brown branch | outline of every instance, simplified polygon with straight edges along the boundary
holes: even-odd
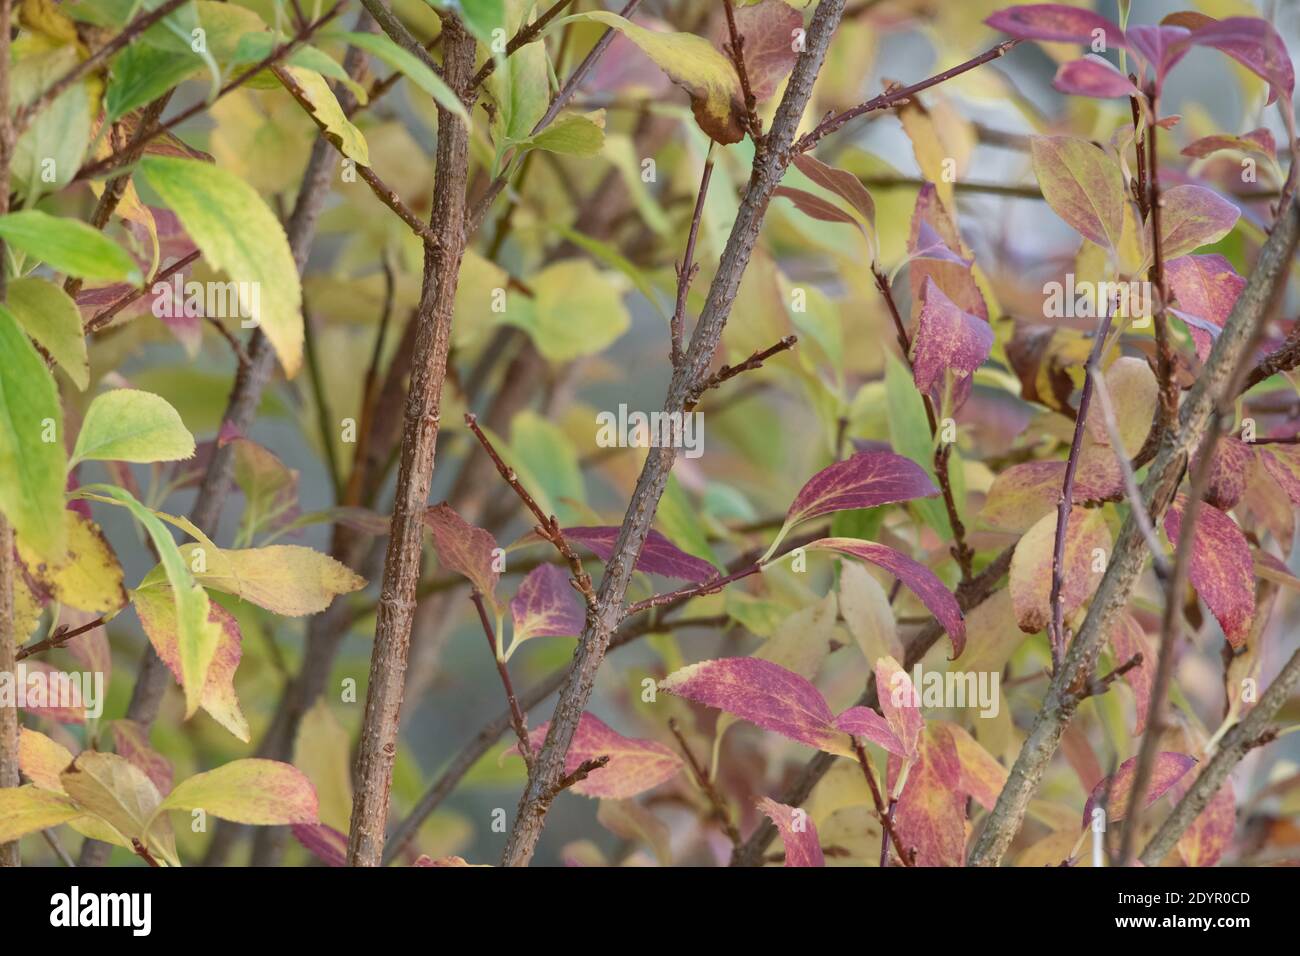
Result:
[[[552,544],[568,564],[573,575],[570,583],[582,594],[589,609],[595,605],[595,598],[590,577],[586,572],[579,557],[565,538],[556,516],[546,515],[529,492],[521,484],[514,469],[507,465],[478,425],[476,416],[467,412],[464,421],[487,452],[501,476],[512,489],[537,520],[536,531],[542,538]]]
[[[737,847],[743,840],[731,817],[727,805],[711,779],[706,769],[700,764],[683,735],[675,718],[670,718],[668,722],[669,729],[676,739],[697,784],[705,795],[711,805],[713,818],[717,821],[732,844]]]
[[[131,842],[133,851],[139,856],[151,867],[157,868],[161,865],[152,855],[143,843],[137,838],[133,838]]]
[[[475,588],[471,593],[471,600],[475,606],[505,692],[515,732],[519,741],[520,751],[526,765],[531,768],[533,761],[533,755],[525,718],[519,706],[506,663],[501,656],[501,649],[485,607],[482,593]]]
[[[991,596],[1000,580],[1008,572],[1015,547],[1006,548],[970,581],[958,587],[956,598],[963,612],[967,612],[980,605]],[[793,806],[800,806],[807,800],[815,786],[829,770],[837,758],[828,753],[818,753],[808,763],[793,783],[783,794],[780,802]],[[765,820],[732,856],[731,866],[756,866],[761,862],[765,851],[778,834],[775,826]],[[938,621],[932,621],[916,633],[906,645],[903,666],[904,670],[910,670],[923,658],[945,633]],[[868,677],[867,686],[855,705],[879,709],[878,691],[873,674]]]
[[[735,17],[733,0],[724,0],[724,8],[730,41],[726,49],[734,64],[741,86],[745,109],[745,125],[756,146],[761,147],[763,140],[762,126],[756,112],[757,100],[752,90],[744,59],[744,37],[737,28]]]
[[[878,817],[882,826],[880,867],[888,867],[888,847],[891,842],[904,866],[912,865],[910,856],[906,851],[894,825],[894,813],[897,802],[891,797],[887,805],[884,800],[869,758],[861,742],[854,736],[853,745],[858,763],[869,786]]]
[[[142,33],[169,15],[190,0],[166,0],[160,6],[139,15],[123,27],[122,31],[56,80],[29,103],[18,108],[12,119],[15,136],[20,136],[39,113],[50,106],[61,94],[106,63],[114,54],[139,38]]]
[[[1146,547],[1135,519],[1131,514],[1124,524],[1080,632],[1075,637],[997,800],[972,848],[969,860],[971,865],[997,865],[1007,850],[1078,703],[1077,691],[1107,637],[1116,615],[1125,607],[1145,560]],[[1157,522],[1172,499],[1190,454],[1227,389],[1236,387],[1234,380],[1242,355],[1251,355],[1250,347],[1281,293],[1300,233],[1300,208],[1293,202],[1263,245],[1258,261],[1222,330],[1201,373],[1182,404],[1178,434],[1167,431],[1141,491],[1152,520]]]
[[[1300,680],[1300,650],[1296,650],[1257,703],[1245,717],[1233,725],[1223,737],[1213,755],[1143,851],[1139,860],[1146,866],[1158,866],[1174,847],[1183,833],[1197,818],[1226,781],[1228,776],[1245,755],[1267,737],[1270,722],[1290,697]]]
[[[504,53],[504,58],[509,58],[521,47],[538,39],[546,26],[569,6],[574,0],[558,0],[530,24],[521,27],[507,43]],[[489,56],[471,82],[471,88],[477,88],[494,72],[498,59],[494,56]]]
[[[522,796],[503,858],[503,865],[528,865],[545,824],[547,793],[564,771],[565,758],[615,627],[622,618],[622,605],[636,559],[643,546],[676,457],[675,447],[651,447],[602,578],[596,608],[591,611],[536,765],[534,777]],[[718,345],[769,202],[785,170],[791,144],[844,6],[844,0],[821,0],[808,31],[806,48],[796,63],[770,132],[771,147],[756,155],[752,172],[700,317],[682,363],[674,371],[664,406],[666,413],[682,412],[693,385],[704,379]]]
[[[737,365],[724,365],[693,389],[691,396],[688,400],[687,408],[692,409],[696,406],[705,392],[718,387],[741,373],[761,368],[766,360],[795,346],[799,340],[796,335],[790,335],[765,349],[759,350]]]
[[[837,114],[829,115],[791,146],[793,153],[808,152],[823,138],[857,117],[876,111],[904,105],[914,95],[1003,56],[1021,42],[1012,38],[961,64],[909,86],[893,88],[862,104]]]
[[[114,317],[127,307],[147,294],[156,283],[165,281],[199,259],[203,253],[197,249],[170,265],[158,271],[150,281],[145,283],[139,288],[131,291],[87,320],[84,329],[85,334],[92,335],[100,331],[108,325]]]
[[[694,253],[707,193],[713,170],[712,150],[714,142],[710,141],[709,149],[705,159],[702,176],[693,212],[682,262],[676,266],[677,292],[674,311],[670,324],[671,343],[670,352],[672,366],[676,368],[683,359],[684,328],[688,293],[693,280],[698,272],[699,266],[694,261]]]
[[[1064,574],[1064,554],[1070,513],[1073,507],[1073,489],[1090,406],[1094,380],[1093,376],[1085,376],[1072,441],[1066,465],[1066,469],[1058,502],[1051,574],[1050,607],[1051,614],[1049,636],[1054,667],[1058,666],[1065,647],[1063,578]],[[1087,367],[1096,368],[1099,364],[1111,324],[1111,316],[1108,309],[1099,324]]]
[[[352,813],[347,861],[350,865],[377,866],[381,862],[410,638],[415,608],[414,596],[420,576],[423,517],[433,473],[454,303],[466,238],[465,219],[469,131],[463,122],[440,105],[438,109],[438,146],[433,200],[429,221],[439,237],[437,246],[426,246],[421,300],[414,321],[418,323],[410,387],[404,417],[400,464],[386,556],[364,718],[356,765],[356,795]],[[459,95],[469,98],[467,86],[474,63],[476,42],[457,20],[446,16],[443,24],[445,81]]]
[[[65,626],[61,626],[44,639],[33,644],[22,647],[17,650],[14,661],[20,661],[39,653],[56,648],[61,647],[73,638],[105,624],[104,618],[100,617],[86,624],[70,629]]]
[[[551,800],[561,792],[584,780],[593,772],[606,766],[610,760],[610,756],[603,755],[598,757],[585,760],[572,771],[565,774],[555,786],[550,798]]]
[[[1176,377],[1176,361],[1166,313],[1167,296],[1162,247],[1161,222],[1163,199],[1160,192],[1157,123],[1157,95],[1153,84],[1147,95],[1150,108],[1147,129],[1147,206],[1151,227],[1151,244],[1153,259],[1148,278],[1156,288],[1157,306],[1154,322],[1157,351],[1157,376],[1159,383],[1160,426],[1162,430],[1178,428],[1178,387]]]

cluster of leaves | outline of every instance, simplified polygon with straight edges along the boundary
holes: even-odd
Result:
[[[105,843],[158,866],[227,858],[242,831],[197,821],[294,827],[297,860],[379,862],[366,831],[387,823],[390,772],[397,828],[385,857],[455,866],[499,851],[498,788],[526,788],[505,859],[532,856],[520,833],[565,791],[600,801],[594,820],[623,842],[582,839],[553,853],[570,863],[761,861],[779,833],[785,864],[965,865],[974,838],[1013,845],[1020,866],[1078,862],[1100,810],[1128,847],[1154,833],[1145,813],[1162,799],[1188,801],[1274,671],[1300,490],[1299,418],[1286,375],[1300,364],[1300,326],[1285,318],[1285,287],[1248,293],[1253,261],[1291,212],[1296,183],[1293,62],[1276,28],[1241,2],[1203,3],[1154,25],[1111,22],[1082,4],[850,4],[827,52],[815,43],[831,0],[628,3],[621,15],[582,0],[335,4],[307,15],[297,2],[23,0],[9,58],[0,216],[0,562],[3,657],[52,682],[116,670],[103,719],[77,704],[25,701],[13,733],[0,733],[0,841],[42,854],[37,832],[79,834],[84,863]],[[391,770],[399,717],[365,727],[356,682],[448,714],[462,679],[507,705],[428,789],[405,747]],[[661,359],[673,372],[668,413],[704,416],[708,456],[676,463],[642,433],[618,449],[597,448],[597,407]],[[1198,434],[1166,500],[1138,488],[1159,452],[1177,447],[1195,383],[1213,372],[1249,308],[1257,328],[1205,445]],[[1280,852],[1237,839],[1238,794],[1225,782],[1154,861],[1204,865]],[[1161,109],[1181,61],[1210,55],[1250,107],[1234,132],[1193,103],[1178,117]],[[1027,194],[1072,230],[1060,255],[1045,210],[1004,233],[1002,200],[982,200],[985,139],[1013,153]],[[915,28],[930,38],[943,73],[859,103],[888,37]],[[994,59],[1051,57],[1060,115],[1043,115]],[[848,122],[884,110],[920,176],[889,165],[872,129],[855,141]],[[645,635],[648,652],[612,686],[587,701],[604,654]],[[1060,719],[1063,760],[1027,767],[1029,720]],[[1069,274],[1073,319],[1050,316],[1033,277]],[[1104,644],[1073,677],[1064,662],[1092,619],[1104,621]],[[441,650],[482,630],[497,675]],[[993,677],[993,701],[930,694],[921,672],[950,688]],[[1154,570],[1115,600],[1098,594],[1121,563]],[[1050,773],[1021,826],[1012,789]],[[1297,811],[1294,775],[1271,788],[1282,818]],[[439,806],[463,782],[483,819]],[[284,842],[257,836],[253,860],[276,863]],[[790,760],[807,763],[794,790],[779,788]],[[527,714],[558,688],[552,719]]]

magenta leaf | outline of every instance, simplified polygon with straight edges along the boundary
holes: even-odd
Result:
[[[1107,822],[1117,822],[1124,819],[1129,813],[1137,761],[1137,756],[1123,762],[1112,776],[1101,780],[1093,790],[1085,805],[1083,816],[1083,827],[1090,825],[1093,809],[1101,805],[1104,797]],[[1156,755],[1144,803],[1144,808],[1155,802],[1195,765],[1196,760],[1188,755],[1174,752],[1161,752]]]
[[[785,867],[820,867],[825,865],[824,855],[819,843],[816,827],[806,811],[785,805],[768,798],[761,798],[757,803],[758,808],[769,818],[779,831],[785,850]]]
[[[530,638],[545,636],[576,636],[582,633],[585,623],[584,607],[570,584],[568,574],[554,564],[543,564],[532,571],[523,579],[515,596],[510,603],[513,626],[512,642],[517,643]]]
[[[697,582],[706,581],[718,576],[718,571],[711,563],[681,551],[659,532],[650,530],[635,565],[637,570],[676,579]],[[565,539],[582,545],[594,553],[603,561],[608,561],[613,554],[619,530],[618,526],[583,526],[563,529]]]
[[[480,593],[492,601],[499,574],[494,565],[494,553],[498,546],[490,533],[466,522],[445,502],[425,510],[424,522],[430,530],[435,550],[442,566],[467,578]]]
[[[834,512],[890,504],[939,494],[926,472],[912,460],[891,452],[876,451],[859,453],[819,471],[800,489],[787,513],[785,527],[790,528],[805,520]]]
[[[1142,25],[1129,27],[1126,34],[1130,49],[1147,62],[1154,71],[1157,88],[1161,87],[1169,71],[1185,56],[1191,45],[1189,29],[1176,25]]]
[[[1289,102],[1293,94],[1295,85],[1294,67],[1284,42],[1272,25],[1263,19],[1251,17],[1232,17],[1219,21],[1212,21],[1194,31],[1190,37],[1193,44],[1213,47],[1231,57],[1270,84],[1269,105],[1281,95]]]
[[[1248,637],[1255,610],[1254,571],[1250,548],[1242,531],[1228,515],[1206,502],[1202,502],[1198,508],[1189,566],[1189,580],[1196,593],[1203,599],[1219,622],[1232,648],[1242,648]],[[1166,511],[1164,528],[1169,541],[1177,547],[1186,500],[1181,494]]]
[[[1192,142],[1181,151],[1183,155],[1195,158],[1203,158],[1219,151],[1228,150],[1259,154],[1271,159],[1276,159],[1276,142],[1271,132],[1266,127],[1261,127],[1239,136],[1227,134],[1215,134],[1203,137]]]
[[[1096,30],[1101,30],[1108,46],[1125,46],[1124,33],[1111,21],[1089,10],[1060,4],[1029,4],[1000,10],[985,20],[987,25],[1020,39],[1091,44]]]
[[[738,657],[705,661],[682,668],[658,683],[661,689],[693,701],[734,715],[765,729],[823,751],[834,745],[837,737],[834,716],[821,693],[805,678],[777,664],[755,657]]]
[[[906,747],[891,728],[889,722],[872,708],[860,705],[849,708],[834,719],[836,728],[853,736],[865,738],[888,752],[903,757],[908,755]]]
[[[959,380],[971,375],[989,356],[994,340],[993,328],[985,321],[964,311],[943,292],[931,277],[927,277],[922,291],[922,306],[914,339],[913,370],[917,388],[924,394],[929,394],[936,385],[943,386],[949,371]]]
[[[1136,96],[1139,92],[1131,81],[1106,59],[1093,55],[1063,64],[1058,71],[1052,85],[1060,92],[1099,98],[1107,98]]]
[[[886,656],[876,660],[875,669],[877,695],[883,716],[905,750],[900,756],[911,757],[916,754],[919,738],[924,728],[924,723],[916,690],[910,677],[894,658]]]
[[[658,786],[675,776],[683,768],[681,758],[667,747],[653,740],[623,737],[590,712],[583,712],[565,760],[565,773],[573,773],[583,762],[605,756],[610,758],[605,766],[591,771],[589,775],[569,788],[575,793],[589,797],[609,799],[627,799]],[[529,739],[534,751],[540,750],[546,737],[550,722],[545,722],[530,732]],[[505,752],[518,755],[518,743]]]
[[[856,557],[884,568],[894,575],[912,590],[946,630],[952,643],[955,659],[963,652],[965,640],[965,623],[961,610],[952,594],[933,571],[904,554],[881,544],[852,538],[823,538],[806,545],[807,550],[831,551]]]

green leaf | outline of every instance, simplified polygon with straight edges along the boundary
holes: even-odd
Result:
[[[399,46],[386,36],[368,33],[342,32],[335,36],[373,55],[404,75],[430,96],[445,109],[458,117],[468,125],[470,121],[469,115],[463,103],[442,79],[417,58]]]
[[[174,408],[160,396],[136,389],[118,389],[98,395],[92,402],[84,418],[69,467],[83,460],[101,460],[139,462],[175,461],[192,457],[195,451],[195,441]]]
[[[367,101],[367,92],[365,87],[352,79],[342,65],[327,54],[313,46],[303,44],[296,48],[292,54],[283,61],[284,65],[306,68],[343,84],[363,103]],[[273,52],[278,43],[284,42],[287,38],[269,32],[247,33],[240,38],[230,65],[247,65],[261,62]],[[246,83],[251,87],[273,89],[280,85],[278,80],[265,69]]]
[[[510,457],[509,464],[529,476],[532,484],[527,484],[547,513],[557,515],[563,524],[570,524],[578,519],[573,503],[585,502],[586,496],[577,453],[565,432],[530,409],[517,414],[511,424]]]
[[[171,534],[155,512],[145,507],[124,489],[106,485],[90,485],[78,492],[78,496],[118,504],[128,509],[149,535],[155,546],[164,572],[173,589],[179,633],[181,681],[186,699],[186,718],[192,716],[200,704],[208,670],[212,662],[221,634],[220,624],[209,623],[209,599],[204,589],[196,583]]]
[[[886,400],[891,444],[894,451],[909,458],[925,469],[930,478],[934,479],[932,440],[922,398],[915,387],[911,372],[891,354],[886,357]],[[937,498],[912,499],[909,503],[930,527],[945,540],[951,539],[952,535],[943,502]]]
[[[88,83],[84,80],[72,85],[32,119],[31,124],[15,144],[11,165],[13,180],[12,188],[29,203],[44,193],[56,192],[71,182],[83,160],[90,142],[92,126],[92,95]],[[72,46],[64,46],[53,50],[26,53],[13,64],[11,102],[16,106],[29,104],[80,61]]]
[[[90,226],[76,220],[52,216],[39,210],[29,209],[0,216],[0,237],[12,246],[47,264],[56,271],[84,279],[128,282],[133,285],[141,284],[143,279],[139,268],[124,249]]]
[[[505,0],[460,0],[458,5],[461,17],[469,31],[482,42],[490,43],[492,39],[492,30],[504,26],[506,17],[505,8]],[[440,2],[437,6],[449,6]]]
[[[36,277],[10,280],[7,292],[7,303],[13,314],[26,331],[67,373],[79,390],[85,390],[89,381],[89,365],[80,312],[73,300],[58,286]]]
[[[370,165],[367,143],[361,131],[348,119],[333,92],[320,74],[314,71],[298,67],[283,67],[284,73],[288,74],[298,86],[310,105],[311,112],[324,127],[324,135],[346,156],[365,166]]]
[[[590,156],[598,154],[604,145],[605,111],[601,109],[587,114],[567,113],[558,117],[540,133],[524,141],[521,145],[567,155]]]
[[[66,530],[63,518],[66,471],[62,429],[63,425],[57,387],[43,361],[8,309],[0,305],[0,404],[0,507],[26,545],[52,565],[62,565],[66,549]]]
[[[253,825],[281,825],[318,822],[318,802],[315,788],[304,774],[289,764],[266,759],[242,759],[191,777],[178,784],[161,804],[159,810],[183,810],[202,809],[205,813],[235,822]]]
[[[276,350],[287,377],[297,373],[302,361],[303,327],[299,273],[281,223],[251,186],[230,172],[202,162],[149,155],[140,162],[140,172],[176,215],[213,269],[224,271],[232,280],[258,292],[253,301],[260,301],[259,315],[253,316]]]
[[[187,79],[203,68],[203,60],[195,55],[164,49],[141,42],[129,44],[111,63],[109,80],[105,96],[105,109],[108,121],[113,122],[135,109],[154,100],[163,93]]]
[[[535,276],[531,284],[535,297],[512,296],[502,321],[527,331],[543,356],[556,363],[600,352],[623,334],[630,325],[630,317],[623,303],[620,291],[588,259],[568,259],[550,265]]]
[[[496,103],[496,112],[493,118],[493,134],[499,150],[505,144],[521,143],[529,139],[536,125],[545,113],[549,104],[550,92],[545,44],[536,41],[519,48],[504,63],[499,65],[487,80],[486,87]]]

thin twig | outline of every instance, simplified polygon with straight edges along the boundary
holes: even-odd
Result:
[[[694,261],[694,253],[707,193],[713,170],[712,150],[714,142],[710,141],[703,168],[702,176],[688,233],[688,237],[682,262],[676,266],[677,284],[677,293],[674,311],[670,324],[671,340],[670,355],[674,369],[681,363],[683,356],[685,317],[689,289],[699,267]]]
[[[558,0],[531,23],[521,27],[506,45],[503,58],[509,58],[521,47],[538,39],[546,26],[569,6],[574,0]],[[493,73],[497,65],[497,57],[489,56],[470,83],[471,87],[478,87]]]
[[[741,87],[745,108],[745,126],[756,146],[760,148],[764,139],[761,124],[756,112],[757,100],[752,90],[744,58],[744,36],[738,29],[736,24],[733,0],[724,0],[724,8],[730,41],[726,49],[735,67]]]
[[[686,406],[688,410],[693,409],[705,392],[718,387],[740,374],[760,368],[766,360],[795,346],[799,340],[796,335],[790,335],[765,349],[759,350],[735,366],[724,365],[698,385],[692,392]]]
[[[39,653],[62,646],[75,637],[104,625],[104,619],[100,617],[87,623],[71,629],[61,626],[57,628],[45,639],[18,649],[15,655],[15,660],[20,661]]]
[[[726,804],[710,777],[707,770],[702,766],[689,746],[675,718],[670,718],[668,722],[669,729],[676,739],[697,784],[710,802],[714,818],[722,828],[725,834],[735,847],[742,842],[741,834],[732,819]]]
[[[512,723],[520,745],[520,751],[527,767],[531,770],[533,755],[525,718],[517,700],[506,663],[502,656],[498,640],[486,610],[482,593],[475,588],[469,597],[475,606],[505,692],[512,719]]]
[[[157,272],[151,281],[145,283],[138,289],[133,290],[91,317],[85,324],[84,333],[90,335],[97,333],[109,324],[114,317],[124,309],[144,296],[159,282],[164,282],[200,258],[203,253],[197,249]]]
[[[894,809],[895,801],[891,798],[887,806],[884,800],[869,758],[863,746],[858,739],[853,737],[853,746],[860,767],[869,786],[878,817],[882,826],[882,834],[881,867],[888,866],[888,846],[892,842],[899,857],[905,866],[911,866],[910,856],[906,851],[894,825]]]

